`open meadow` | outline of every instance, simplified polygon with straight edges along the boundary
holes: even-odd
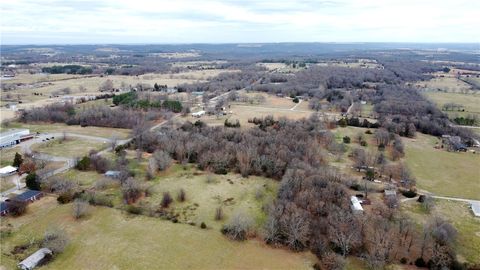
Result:
[[[474,154],[470,152],[449,152],[444,149],[435,149],[434,146],[440,142],[438,138],[428,135],[417,133],[415,139],[404,138],[406,157],[406,163],[417,180],[417,187],[440,196],[447,196],[464,198],[469,199],[480,199],[480,183],[479,179],[480,171],[480,154]]]
[[[444,92],[436,91],[427,91],[422,93],[437,105],[439,109],[442,109],[443,105],[449,103],[455,103],[464,106],[464,111],[444,111],[451,117],[460,116],[464,116],[473,115],[480,118],[480,92],[476,92],[467,94],[461,93]]]
[[[109,146],[108,141],[102,142],[72,138],[68,138],[65,140],[59,138],[45,142],[40,143],[32,145],[32,151],[34,151],[53,156],[56,156],[72,158],[81,157],[88,154],[92,150],[101,150]]]

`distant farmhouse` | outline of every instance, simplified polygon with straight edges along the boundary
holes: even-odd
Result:
[[[0,148],[3,148],[13,146],[23,141],[33,138],[34,135],[30,133],[29,129],[13,129],[0,133]]]

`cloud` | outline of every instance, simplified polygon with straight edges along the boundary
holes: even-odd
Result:
[[[479,42],[480,16],[477,15],[480,5],[480,1],[414,0],[298,0],[294,1],[268,0],[175,0],[160,0],[156,1],[144,0],[11,0],[0,3],[2,44],[39,43],[184,43],[202,42],[209,43],[234,42],[288,42],[292,41],[341,42],[359,41],[424,42]]]

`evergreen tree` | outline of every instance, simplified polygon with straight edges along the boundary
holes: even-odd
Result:
[[[22,155],[17,152],[16,151],[12,166],[19,168],[23,162],[23,160]]]

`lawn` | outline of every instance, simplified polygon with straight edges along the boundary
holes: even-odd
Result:
[[[104,177],[103,176],[103,175],[98,173],[94,171],[81,171],[74,169],[73,169],[58,175],[58,177],[60,177],[76,183],[81,187],[86,188],[93,186],[94,183],[98,180]]]
[[[435,91],[440,90],[452,93],[458,93],[467,92],[471,91],[471,86],[468,84],[454,77],[444,76],[446,77],[436,77],[428,81],[423,81],[416,84],[419,86],[425,89]]]
[[[480,254],[480,219],[474,217],[467,203],[442,200],[435,200],[435,207],[430,215],[433,216],[440,216],[450,221],[458,231],[458,237],[456,245],[458,255],[460,261],[465,261],[478,264],[480,263],[480,257],[477,255]],[[414,201],[410,201],[402,204],[401,210],[412,218],[418,224],[424,224],[428,218],[428,214],[420,207],[420,204]]]
[[[54,226],[65,229],[70,238],[70,243],[66,250],[42,269],[311,269],[315,261],[314,255],[308,253],[295,253],[282,249],[272,248],[257,240],[251,240],[243,242],[230,241],[217,230],[211,229],[202,230],[198,227],[184,224],[176,224],[158,219],[141,216],[132,216],[111,208],[97,207],[91,209],[89,216],[82,220],[76,222],[71,215],[71,204],[65,205],[58,205],[53,198],[46,198],[31,205],[29,213],[23,217],[2,219],[2,227],[11,222],[14,231],[12,235],[3,239],[1,249],[1,264],[8,269],[13,269],[18,261],[9,253],[15,245],[22,244],[33,238],[39,239],[44,231],[48,228]]]
[[[9,124],[8,128],[24,128],[29,129],[31,133],[39,132],[42,133],[62,133],[64,132],[77,134],[94,136],[106,138],[108,139],[114,136],[119,139],[125,139],[129,137],[131,131],[128,129],[115,128],[99,127],[87,126],[89,127],[82,127],[78,125],[70,125],[55,123],[29,124],[14,122]],[[2,127],[3,129],[8,127]]]
[[[103,143],[96,141],[70,138],[64,141],[60,139],[51,140],[51,141],[34,144],[32,147],[32,151],[37,151],[41,153],[48,154],[53,156],[68,157],[72,158],[77,157],[81,157],[88,154],[92,150],[100,150],[108,146],[108,143]]]
[[[404,138],[406,154],[406,163],[413,174],[416,178],[418,187],[438,195],[464,198],[471,199],[480,199],[480,183],[479,179],[480,173],[480,155],[467,152],[447,152],[446,150],[434,148],[435,143],[440,141],[435,137],[418,133],[415,139]]]
[[[20,147],[8,147],[10,148],[6,148],[0,149],[0,166],[2,167],[10,165],[12,165],[15,154],[17,151],[20,155],[22,152],[22,151]]]

